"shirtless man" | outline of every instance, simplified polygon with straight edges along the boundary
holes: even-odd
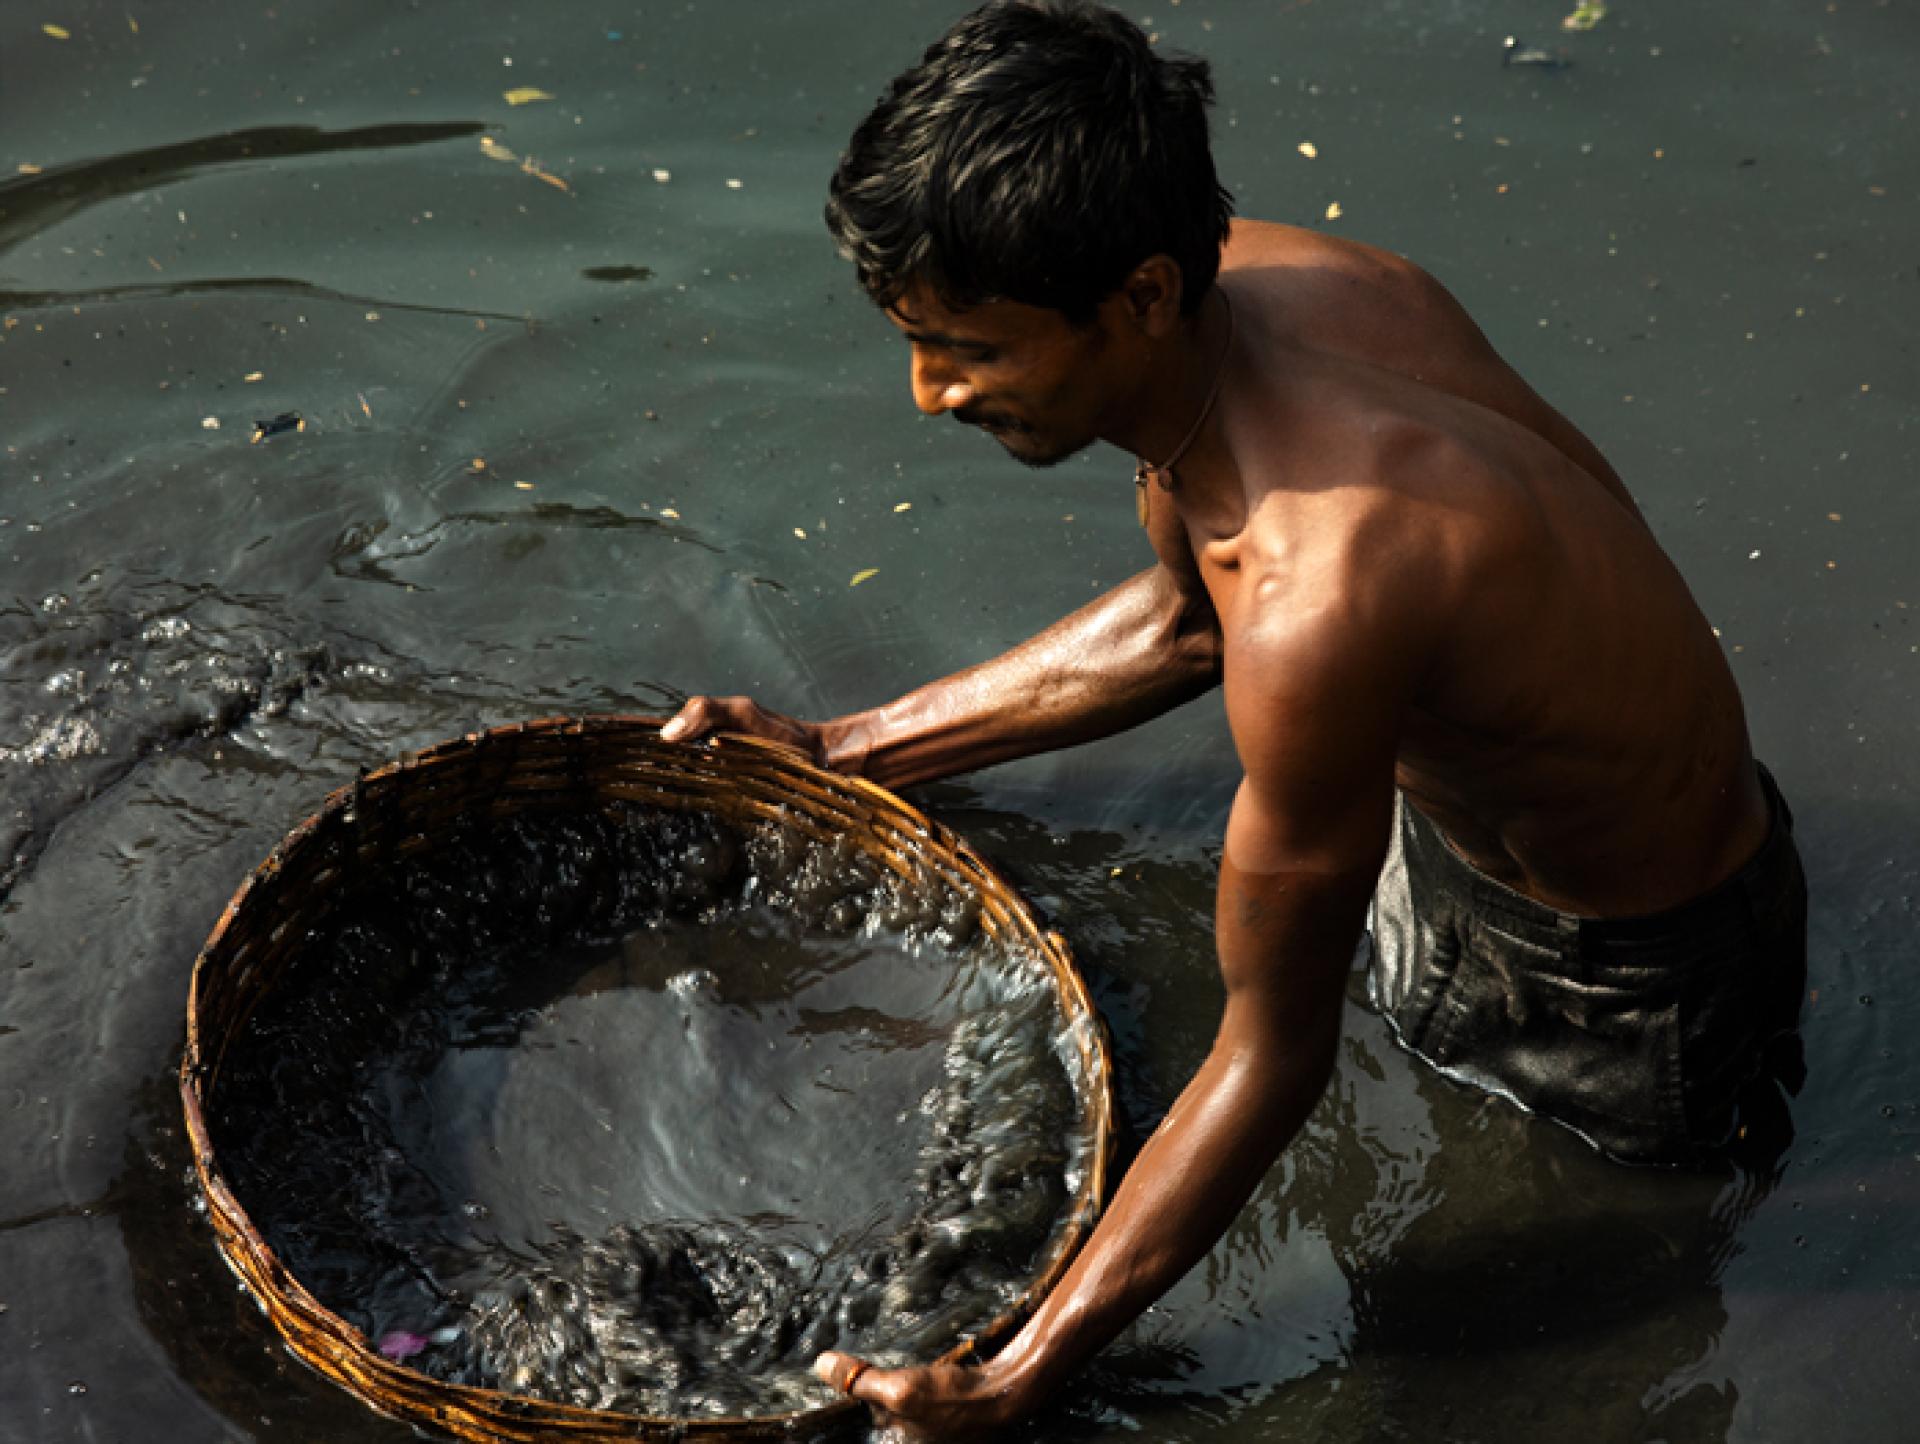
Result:
[[[979,1366],[884,1370],[828,1353],[820,1372],[912,1438],[959,1438],[992,1430],[1039,1405],[1214,1245],[1321,1095],[1334,1062],[1347,977],[1373,903],[1372,993],[1404,1044],[1457,1078],[1496,1089],[1629,1161],[1686,1162],[1727,1141],[1771,1039],[1793,1028],[1804,974],[1804,889],[1785,805],[1751,755],[1740,697],[1712,632],[1618,478],[1591,443],[1515,374],[1437,282],[1391,254],[1287,226],[1233,221],[1208,153],[1205,62],[1161,55],[1121,16],[1071,0],[1001,0],[963,19],[891,88],[855,134],[833,182],[828,225],[909,347],[915,403],[988,431],[1019,461],[1046,466],[1103,439],[1143,459],[1135,496],[1158,563],[1011,652],[867,712],[806,724],[741,699],[694,698],[665,728],[670,740],[733,729],[789,740],[826,765],[896,788],[1111,734],[1221,686],[1243,777],[1227,825],[1214,925],[1226,999],[1213,1049],[1137,1159],[1068,1276],[1006,1349]]]

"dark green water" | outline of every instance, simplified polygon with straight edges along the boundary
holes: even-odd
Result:
[[[218,1261],[186,1187],[173,1083],[190,961],[240,876],[355,769],[473,726],[565,711],[664,709],[686,690],[747,691],[801,714],[860,706],[1013,642],[1144,564],[1125,457],[1099,453],[1040,477],[1008,466],[990,441],[913,414],[902,348],[832,254],[817,216],[837,147],[883,83],[962,7],[929,3],[146,5],[7,3],[0,26],[0,1216],[0,1440],[407,1439],[287,1359]],[[1910,1365],[1920,1341],[1920,1076],[1912,1062],[1920,876],[1918,430],[1920,162],[1912,112],[1920,29],[1908,6],[1871,0],[1621,1],[1591,35],[1557,33],[1569,0],[1183,1],[1133,11],[1219,66],[1221,166],[1248,215],[1318,224],[1412,254],[1461,295],[1505,353],[1611,454],[1726,640],[1763,754],[1793,801],[1813,890],[1809,1068],[1795,1142],[1770,1179],[1638,1174],[1415,1069],[1358,1006],[1327,1101],[1221,1247],[1080,1381],[1032,1438],[1213,1440],[1904,1440],[1920,1397]],[[1124,739],[928,790],[922,799],[1004,864],[1073,935],[1118,1038],[1123,1112],[1142,1131],[1166,1108],[1210,1039],[1217,996],[1207,929],[1216,841],[1237,774],[1215,700]],[[1572,69],[1501,69],[1502,38],[1566,47]],[[290,410],[308,427],[250,446],[254,423]],[[495,155],[501,147],[569,183],[565,192]],[[557,98],[510,107],[519,85]]]

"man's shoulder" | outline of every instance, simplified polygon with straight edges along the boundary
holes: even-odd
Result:
[[[1286,273],[1295,287],[1339,283],[1337,289],[1351,296],[1357,284],[1391,292],[1422,293],[1438,289],[1436,281],[1417,264],[1392,251],[1360,241],[1285,223],[1243,219],[1234,221],[1221,261],[1222,275],[1256,279],[1260,273]]]

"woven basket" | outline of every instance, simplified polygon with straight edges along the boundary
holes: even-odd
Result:
[[[294,1354],[383,1413],[469,1441],[805,1439],[835,1435],[858,1422],[864,1408],[850,1400],[792,1413],[740,1418],[682,1420],[603,1411],[444,1382],[384,1359],[348,1324],[325,1307],[269,1248],[225,1179],[207,1126],[227,1047],[279,983],[299,948],[348,878],[427,851],[461,822],[538,810],[566,812],[619,804],[709,815],[740,828],[772,820],[822,842],[845,838],[905,880],[934,877],[979,902],[982,931],[1043,958],[1080,1051],[1092,1147],[1083,1184],[1030,1284],[1013,1306],[943,1357],[954,1361],[990,1349],[1016,1330],[1063,1274],[1105,1201],[1112,1146],[1110,1074],[1107,1038],[1062,936],[1043,927],[1025,901],[966,843],[880,787],[816,768],[791,748],[751,738],[724,735],[705,748],[661,742],[653,718],[605,716],[547,719],[467,735],[393,763],[332,794],[316,814],[296,827],[236,891],[194,965],[180,1087],[196,1168],[221,1251]]]

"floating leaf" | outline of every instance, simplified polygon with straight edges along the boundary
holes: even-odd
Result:
[[[481,152],[492,159],[512,163],[517,162],[518,158],[513,151],[498,142],[491,137],[483,135],[479,142]]]
[[[905,512],[911,509],[912,502],[901,502],[892,509],[896,513],[900,513]]]
[[[511,105],[517,106],[536,102],[549,101],[556,99],[553,95],[538,88],[529,86],[515,88],[504,92],[503,98]]]
[[[1595,28],[1607,15],[1607,6],[1603,0],[1581,0],[1576,9],[1561,20],[1562,28],[1571,31],[1589,31]]]
[[[1299,154],[1308,159],[1315,159],[1318,155],[1317,147],[1311,141],[1303,141],[1297,147]]]
[[[1324,217],[1328,220],[1335,220],[1341,217],[1343,213],[1343,209],[1339,202],[1333,202],[1327,206]]]
[[[70,32],[63,27],[56,24],[48,23],[43,25],[42,29],[45,34],[52,38],[63,41],[70,39]]]
[[[849,583],[849,587],[856,587],[875,576],[878,572],[878,568],[868,568],[855,573]]]
[[[567,181],[543,169],[538,163],[531,159],[522,160],[520,168],[523,172],[564,192],[571,193],[571,186]]]

